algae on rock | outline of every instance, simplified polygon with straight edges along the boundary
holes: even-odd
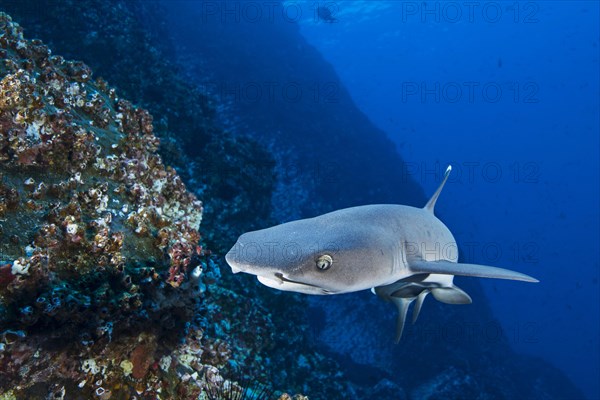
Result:
[[[101,79],[93,80],[91,71],[84,63],[68,61],[53,55],[41,41],[24,39],[21,27],[5,14],[0,12],[0,205],[0,338],[3,348],[0,367],[3,374],[0,390],[24,371],[33,373],[44,365],[52,372],[51,364],[43,364],[45,357],[27,360],[24,356],[57,340],[83,352],[119,340],[118,333],[151,330],[158,333],[178,325],[182,326],[193,316],[198,277],[205,263],[198,230],[202,215],[202,203],[187,190],[176,172],[163,164],[157,153],[158,139],[154,136],[151,114],[123,99]],[[34,385],[36,380],[21,380],[23,386]],[[64,370],[60,375],[78,375]]]

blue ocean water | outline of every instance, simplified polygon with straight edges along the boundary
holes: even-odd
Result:
[[[590,398],[599,398],[599,214],[599,2],[460,2],[344,1],[327,3],[337,21],[328,24],[311,16],[301,19],[301,32],[332,64],[361,110],[393,139],[407,163],[406,174],[417,179],[428,194],[435,190],[440,174],[448,163],[453,165],[454,173],[438,205],[441,215],[474,262],[502,265],[532,274],[542,281],[536,285],[516,285],[511,282],[483,281],[485,292],[514,349],[544,358],[563,370]]]

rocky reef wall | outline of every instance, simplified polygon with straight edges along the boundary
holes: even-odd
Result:
[[[122,98],[101,79],[94,79],[91,70],[84,63],[69,61],[55,55],[40,41],[24,39],[21,28],[5,14],[0,14],[0,127],[0,215],[2,219],[0,273],[0,323],[3,349],[0,363],[3,377],[1,384],[6,391],[12,381],[30,376],[32,385],[42,377],[85,375],[85,366],[74,371],[60,371],[48,364],[51,360],[44,356],[32,357],[35,351],[50,351],[45,347],[66,342],[83,353],[92,352],[126,333],[150,331],[159,336],[177,326],[182,333],[185,324],[192,316],[204,260],[198,229],[202,218],[202,204],[186,188],[174,170],[164,165],[156,152],[158,144],[150,114]],[[134,364],[135,375],[143,378],[148,367]]]
[[[39,40],[27,40],[21,27],[7,15],[0,13],[0,289],[0,395],[4,398],[42,399],[51,398],[182,398],[232,396],[241,393],[272,393],[270,365],[264,358],[282,337],[269,314],[255,311],[262,308],[260,301],[244,301],[244,292],[223,288],[215,258],[201,247],[199,229],[203,211],[201,202],[188,191],[174,168],[166,167],[157,152],[160,143],[154,132],[152,115],[124,99],[85,64],[55,55]],[[252,383],[245,388],[223,376]],[[285,361],[273,351],[275,365]],[[326,365],[316,354],[312,363]],[[241,325],[240,312],[246,316]]]
[[[126,1],[66,0],[62,1],[33,0],[25,2],[1,1],[0,7],[24,25],[29,37],[42,39],[55,52],[68,59],[82,60],[93,69],[95,76],[103,77],[119,89],[120,96],[148,110],[154,117],[154,133],[160,140],[158,152],[167,165],[173,167],[198,197],[211,200],[204,202],[204,219],[208,224],[220,227],[206,232],[202,239],[214,250],[224,251],[228,244],[236,239],[236,233],[242,230],[256,229],[259,221],[267,221],[270,213],[270,200],[275,178],[273,170],[274,161],[269,153],[248,135],[235,134],[219,123],[216,100],[199,90],[180,73],[181,68],[175,63],[163,10],[158,2]],[[249,170],[248,165],[256,166]],[[232,204],[226,208],[221,205]]]

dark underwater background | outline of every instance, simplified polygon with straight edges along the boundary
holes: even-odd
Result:
[[[138,252],[123,264],[142,298],[131,310],[113,305],[131,290],[102,268],[80,268],[70,252],[84,251],[72,245],[49,259],[65,258],[72,267],[67,275],[57,270],[40,280],[22,283],[8,272],[35,235],[25,206],[11,206],[10,190],[0,190],[8,211],[1,214],[4,231],[23,226],[23,237],[0,235],[0,398],[199,398],[236,398],[230,392],[216,395],[208,389],[222,386],[222,379],[247,383],[246,398],[261,398],[250,389],[267,386],[275,399],[284,392],[320,399],[600,399],[599,180],[599,3],[594,1],[502,2],[443,2],[365,1],[312,2],[81,0],[0,0],[0,9],[23,27],[25,39],[40,39],[54,54],[83,62],[121,97],[150,112],[161,158],[203,204],[200,243],[204,250],[179,267],[176,279],[168,258],[147,261]],[[451,306],[427,299],[417,324],[407,326],[400,344],[393,344],[396,309],[368,292],[314,297],[264,288],[251,275],[232,275],[223,257],[241,233],[350,206],[379,203],[423,206],[438,185],[448,163],[454,169],[435,210],[456,237],[463,261],[506,267],[539,278],[539,284],[458,277],[454,281],[474,298],[471,306]],[[2,143],[2,179],[8,188],[24,174],[56,174],[53,164],[27,165]],[[59,286],[76,305],[51,313],[26,309]],[[19,40],[5,57],[43,70],[45,63],[20,51]],[[153,266],[157,282],[147,289],[142,271]],[[203,270],[198,288],[190,284],[194,264]],[[5,83],[19,69],[0,69]],[[9,137],[9,121],[0,118],[3,136]],[[147,237],[155,241],[161,231],[152,225]],[[124,241],[136,235],[123,224]],[[98,380],[113,397],[97,392]],[[134,375],[122,374],[130,362]],[[10,110],[10,102],[2,102],[0,110]],[[87,359],[105,367],[96,371]],[[69,238],[66,229],[56,240]],[[159,366],[167,358],[172,368]],[[65,79],[78,79],[63,71]]]

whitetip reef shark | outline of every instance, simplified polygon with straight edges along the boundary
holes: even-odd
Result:
[[[285,223],[268,228],[242,234],[225,258],[234,273],[243,272],[254,275],[262,284],[279,290],[321,295],[338,294],[371,289],[374,294],[396,305],[399,312],[395,340],[400,342],[409,306],[415,301],[412,322],[416,321],[425,298],[429,294],[439,301],[449,304],[468,304],[472,302],[469,295],[453,284],[454,275],[538,282],[535,278],[506,269],[482,265],[458,263],[458,248],[452,233],[434,214],[434,207],[451,171],[448,165],[443,181],[424,208],[386,204],[359,206],[339,210],[315,217]]]

